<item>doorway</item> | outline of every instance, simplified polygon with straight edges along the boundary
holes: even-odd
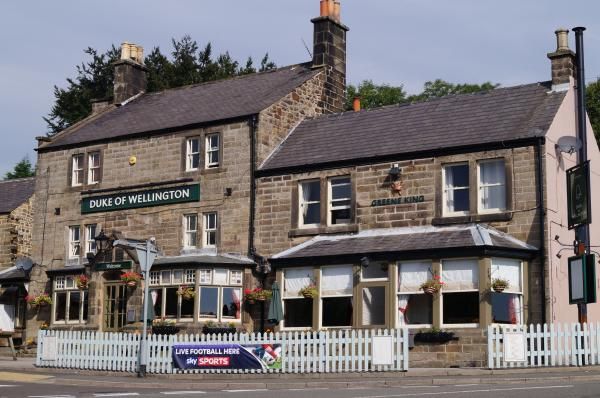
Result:
[[[125,324],[126,320],[127,288],[127,286],[120,283],[116,284],[105,284],[104,305],[104,324],[103,330],[111,332],[120,331]]]

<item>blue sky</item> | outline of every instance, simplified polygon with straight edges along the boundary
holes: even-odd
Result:
[[[312,47],[312,18],[319,13],[319,0],[232,0],[228,1],[186,0],[106,0],[100,1],[63,0],[43,1],[26,0],[0,2],[0,133],[3,139],[0,148],[0,177],[26,155],[35,162],[35,137],[47,133],[43,119],[53,104],[53,85],[66,86],[65,78],[75,76],[75,65],[85,60],[83,50],[89,46],[103,51],[126,40],[141,45],[148,51],[158,45],[164,53],[171,50],[170,39],[189,34],[202,45],[211,40],[216,52],[228,50],[235,59],[244,60],[250,55],[258,61],[266,51],[279,66],[309,60],[302,40]],[[439,78],[457,83],[490,81],[506,86],[550,79],[550,66],[545,54],[555,49],[554,30],[558,27],[586,26],[586,76],[589,81],[600,75],[600,24],[596,21],[600,11],[600,2],[592,0],[546,0],[542,1],[524,0],[342,0],[342,21],[351,28],[348,37],[348,81],[355,84],[365,79],[402,86],[410,93],[418,92],[425,81]]]

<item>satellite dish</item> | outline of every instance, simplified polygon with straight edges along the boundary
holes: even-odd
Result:
[[[17,269],[21,269],[25,271],[25,272],[29,272],[33,266],[33,262],[30,258],[26,257],[20,257],[15,261],[15,265]]]
[[[577,138],[573,136],[562,136],[558,141],[555,147],[558,152],[572,154],[580,150],[582,146],[581,141]]]

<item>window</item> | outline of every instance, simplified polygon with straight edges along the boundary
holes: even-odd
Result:
[[[180,296],[177,292],[182,287],[191,288],[195,290],[195,270],[190,269],[186,270],[173,270],[151,271],[149,276],[150,282],[150,295],[153,304],[156,318],[161,317],[182,320],[192,320],[194,316],[194,297],[188,297]]]
[[[73,276],[59,276],[55,278],[54,285],[53,312],[53,323],[57,324],[64,323],[86,323],[88,316],[88,299],[86,290],[79,290],[75,285]]]
[[[234,321],[241,321],[241,305],[242,291],[240,286],[231,286],[233,285],[242,285],[242,270],[231,270],[223,268],[216,268],[212,270],[200,270],[199,314],[200,319],[209,320],[225,321],[229,322]]]
[[[313,301],[307,298],[303,298],[300,294],[301,289],[313,283],[313,269],[308,266],[303,268],[288,268],[284,270],[284,289],[283,293],[284,313],[284,326],[287,328],[308,328],[312,327],[313,306]]]
[[[300,183],[300,215],[299,226],[312,226],[320,224],[321,217],[320,216],[320,198],[321,194],[320,185],[320,180],[310,181]]]
[[[200,140],[197,138],[191,138],[186,140],[186,166],[185,171],[193,171],[198,170],[199,166],[200,156]]]
[[[499,278],[508,281],[509,285],[502,293],[491,292],[492,316],[493,323],[520,324],[523,322],[522,309],[523,302],[522,298],[523,294],[522,279],[522,265],[520,260],[499,258],[492,258],[491,275],[491,280]]]
[[[442,290],[442,323],[446,325],[455,324],[465,324],[470,325],[479,323],[479,268],[477,259],[461,259],[457,260],[442,260],[442,281],[446,284]]]
[[[186,248],[192,248],[197,246],[197,215],[194,214],[190,215],[184,215],[184,239],[183,246]]]
[[[85,238],[85,253],[91,253],[95,254],[96,252],[96,243],[94,239],[97,235],[96,233],[97,229],[97,225],[95,224],[89,224],[91,225],[86,225],[85,229],[86,233]]]
[[[81,254],[81,245],[80,226],[70,226],[69,229],[69,238],[68,259],[70,260],[77,259],[78,261]]]
[[[79,186],[83,185],[84,179],[84,154],[77,154],[72,156],[72,163],[71,186]]]
[[[219,154],[220,138],[220,134],[216,133],[214,134],[210,134],[206,136],[206,141],[205,168],[214,168],[219,167],[220,158]]]
[[[479,162],[479,190],[478,195],[479,211],[486,212],[502,211],[506,210],[506,179],[505,164],[503,159],[498,159],[494,160],[488,160]]]
[[[100,182],[100,151],[88,153],[88,184],[95,184]]]
[[[455,215],[468,214],[470,209],[469,196],[469,165],[465,163],[465,164],[446,165],[443,170],[444,180],[444,215]]]
[[[398,321],[399,327],[415,325],[431,325],[433,322],[433,314],[432,310],[433,302],[432,295],[426,294],[420,288],[421,284],[430,278],[432,274],[432,265],[430,261],[412,261],[400,263],[398,267],[398,293],[397,297],[398,303]]]
[[[347,224],[351,222],[351,182],[350,177],[336,177],[329,180],[329,225],[342,224]]]
[[[361,266],[361,281],[370,280],[384,280],[388,278],[388,268],[389,268],[387,263],[379,262],[370,262],[368,266]]]
[[[372,287],[366,287],[362,288],[362,326],[378,326],[385,325],[386,295],[385,286],[374,286]]]
[[[203,217],[204,221],[203,230],[203,247],[216,247],[217,241],[217,212],[212,212],[210,213],[205,213]]]
[[[322,327],[337,327],[352,326],[353,312],[353,272],[352,265],[343,265],[341,266],[330,266],[321,268],[321,281]]]

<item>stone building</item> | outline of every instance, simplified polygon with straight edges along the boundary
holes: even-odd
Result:
[[[87,329],[109,331],[138,327],[142,308],[142,288],[127,287],[121,280],[122,272],[140,271],[135,253],[119,248],[99,254],[95,237],[106,236],[111,240],[126,238],[144,240],[154,236],[160,251],[148,281],[156,317],[173,318],[182,329],[195,329],[210,321],[253,329],[253,321],[242,299],[243,289],[260,284],[264,264],[254,246],[254,172],[295,124],[308,117],[342,110],[345,91],[345,57],[347,28],[339,22],[339,7],[322,8],[322,15],[314,19],[314,61],[240,77],[145,94],[146,79],[142,48],[125,42],[121,49],[121,60],[115,63],[114,97],[109,101],[96,101],[89,117],[52,137],[39,139],[37,169],[34,245],[33,258],[45,273],[31,284],[34,294],[48,292],[53,300],[52,308],[40,309],[34,314],[38,322],[47,321],[53,329]],[[196,298],[189,300],[177,293],[182,285],[192,289]],[[86,287],[81,275],[90,280]]]
[[[409,327],[413,332],[434,327],[453,331],[459,339],[447,345],[418,345],[411,354],[411,366],[483,366],[485,358],[485,330],[488,325],[576,321],[576,307],[568,305],[567,263],[554,237],[570,242],[574,235],[567,227],[566,186],[565,170],[576,164],[576,154],[560,152],[555,145],[561,137],[577,135],[573,52],[560,46],[558,51],[549,55],[552,62],[552,81],[497,89],[480,93],[450,96],[429,101],[309,118],[296,127],[257,170],[256,250],[268,256],[282,290],[284,317],[278,328],[284,330]],[[600,155],[588,122],[592,187],[600,185]],[[440,290],[427,292],[421,286],[438,278],[444,283]],[[494,279],[502,279],[510,283],[501,293],[491,289]],[[600,304],[590,305],[590,320],[600,320]],[[600,236],[592,230],[592,245],[600,245]],[[600,202],[594,201],[592,212],[600,211]],[[561,41],[566,32],[556,34]]]
[[[27,294],[27,287],[32,271],[32,263],[30,259],[32,248],[31,244],[32,238],[32,211],[34,192],[35,178],[25,178],[4,181],[0,181],[0,298],[0,330],[14,330],[14,337],[22,341],[25,337],[24,332],[26,320],[26,307],[25,298]]]

